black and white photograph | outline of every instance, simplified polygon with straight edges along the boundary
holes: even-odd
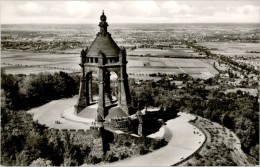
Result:
[[[1,151],[0,166],[140,166],[259,166],[259,101],[260,35],[260,0],[100,0],[0,0],[1,44]]]

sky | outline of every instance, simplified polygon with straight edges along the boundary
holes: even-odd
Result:
[[[13,1],[1,0],[1,24],[39,24],[43,23],[52,24],[75,24],[98,23],[103,9],[107,17],[107,22],[110,23],[260,23],[260,1],[258,0],[208,0],[191,0],[187,1],[183,0],[173,0],[169,1],[165,0],[155,1],[151,0],[139,1],[141,0],[121,1],[117,0],[111,1],[90,1],[92,0],[84,1],[27,1],[23,0],[17,1]]]

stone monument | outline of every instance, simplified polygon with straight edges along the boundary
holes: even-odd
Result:
[[[100,29],[95,39],[89,48],[83,49],[81,52],[81,63],[79,64],[81,68],[81,77],[79,95],[77,103],[75,107],[76,112],[78,113],[88,106],[93,102],[92,87],[92,73],[97,71],[98,79],[99,95],[97,113],[97,122],[103,122],[111,107],[111,105],[115,105],[112,99],[110,88],[110,72],[115,72],[118,78],[116,79],[117,85],[117,104],[122,111],[129,115],[129,110],[131,102],[128,81],[128,77],[126,69],[127,62],[126,57],[126,51],[124,47],[119,48],[118,46],[112,38],[110,33],[107,30],[108,25],[106,16],[103,11],[101,16],[99,25]]]

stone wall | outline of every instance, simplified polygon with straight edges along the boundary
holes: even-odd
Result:
[[[70,134],[74,134],[87,135],[93,134],[97,133],[100,127],[98,126],[91,126],[90,129],[59,129],[49,128],[49,130],[59,132],[64,132],[64,133],[66,132]]]
[[[108,126],[112,129],[116,130],[120,130],[127,133],[133,133],[137,134],[138,122],[138,120],[136,119],[132,119],[128,117],[119,117],[117,118],[113,118],[107,122],[104,123],[104,125]]]
[[[136,145],[140,147],[144,147],[148,150],[153,151],[151,150],[155,150],[166,145],[168,143],[163,139],[155,139],[146,137],[142,137],[126,134],[114,134],[114,142],[120,145],[125,145],[126,142],[133,144],[131,145]]]
[[[96,156],[97,157],[102,158],[104,149],[106,153],[115,153],[119,152],[128,154],[129,152],[133,152],[127,156],[132,156],[138,154],[144,154],[150,152],[166,145],[168,143],[163,139],[156,139],[145,137],[141,137],[137,135],[133,134],[125,133],[118,134],[113,132],[114,131],[103,130],[102,135],[100,132],[100,127],[96,126],[92,126],[89,130],[77,129],[79,130],[71,129],[70,130],[64,129],[49,129],[51,134],[49,135],[55,135],[59,134],[64,137],[69,135],[71,142],[75,144],[80,144],[85,143],[91,147],[91,151],[90,155]]]
[[[165,109],[164,111],[163,107],[161,110],[157,111],[150,112],[146,112],[146,114],[142,115],[142,119],[143,123],[142,124],[142,128],[143,136],[147,136],[158,131],[161,127],[162,126],[162,122],[157,121],[160,119],[161,119],[165,121],[176,117],[177,112]],[[119,117],[117,118],[113,118],[103,124],[114,130],[120,130],[126,133],[131,133],[138,134],[138,129],[139,121],[137,118],[123,117]]]

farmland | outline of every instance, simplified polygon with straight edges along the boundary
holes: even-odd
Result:
[[[7,73],[17,74],[21,73],[23,74],[38,73],[42,71],[50,72],[54,72],[62,70],[62,71],[69,72],[78,71],[79,69],[78,63],[79,59],[77,55],[73,54],[57,54],[35,53],[31,52],[11,51],[2,51],[1,54],[1,66],[5,68]]]
[[[173,74],[186,73],[194,77],[205,78],[213,77],[214,75],[218,73],[211,65],[199,59],[176,58],[169,58],[149,57],[129,57],[129,63],[128,72],[131,78],[131,74],[137,75],[146,74],[160,73]]]
[[[208,48],[209,48],[212,53],[218,54],[222,54],[226,56],[237,56],[250,57],[254,57],[259,58],[260,56],[260,50],[259,43],[248,43],[230,42],[202,42],[197,44]]]
[[[191,49],[187,48],[177,48],[171,49],[173,48],[162,49],[144,48],[137,48],[137,49],[129,51],[128,54],[130,56],[134,55],[135,56],[143,56],[147,57],[151,56],[160,57],[185,57],[183,58],[192,57],[199,57],[201,58],[206,56],[199,53],[195,52]]]
[[[25,74],[36,73],[43,71],[50,72],[62,71],[71,72],[79,72],[80,70],[79,63],[80,59],[79,54],[58,54],[36,53],[29,52],[9,51],[1,51],[2,63],[2,67],[5,67],[7,73],[11,73],[16,74],[21,73]],[[175,58],[144,57],[128,56],[128,71],[130,78],[138,78],[138,75],[145,75],[156,73],[174,74],[185,73],[189,74],[195,77],[206,78],[214,76],[217,72],[211,65],[199,59]]]

